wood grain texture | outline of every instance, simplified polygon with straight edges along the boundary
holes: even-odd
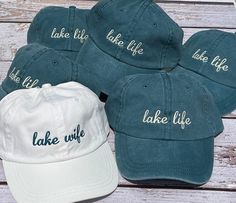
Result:
[[[236,10],[233,4],[195,4],[193,3],[187,4],[183,2],[181,3],[159,3],[160,6],[179,24],[184,27],[214,27],[223,28],[227,27],[230,28],[236,28]],[[0,21],[5,22],[31,22],[36,13],[42,8],[46,6],[53,5],[67,6],[71,5],[75,5],[81,8],[90,8],[95,5],[96,1],[76,1],[70,0],[66,2],[61,0],[58,1],[54,0],[41,1],[33,0],[35,1],[23,0],[0,0]]]
[[[225,128],[224,132],[215,139],[215,160],[213,174],[211,180],[206,184],[200,187],[203,189],[207,188],[209,189],[213,188],[224,189],[236,190],[236,148],[236,119],[224,119],[224,124]],[[3,168],[0,161],[0,182],[5,182],[6,180],[4,175]],[[114,136],[109,136],[109,143],[113,152],[115,152],[114,141]],[[129,186],[134,185],[121,177],[119,183],[121,185]],[[165,186],[165,183],[161,183],[157,184],[155,182],[155,186]],[[182,185],[177,184],[178,187],[187,187]]]
[[[117,190],[110,195],[105,198],[100,199],[95,202],[102,203],[133,203],[173,203],[171,202],[178,203],[201,203],[205,202],[210,203],[236,203],[236,192],[212,191],[181,190],[169,189],[143,188],[136,188],[118,187]],[[16,203],[9,190],[8,186],[4,185],[0,185],[0,198],[1,196],[0,203]],[[90,203],[95,201],[86,201],[86,203]]]

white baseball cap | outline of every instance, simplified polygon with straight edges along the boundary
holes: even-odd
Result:
[[[110,129],[104,109],[104,105],[93,92],[81,84],[74,82],[71,82],[53,86],[46,84],[41,88],[25,89],[16,90],[5,97],[0,103],[0,156],[3,160],[3,164],[7,180],[11,191],[17,202],[22,203],[47,203],[52,202],[63,203],[80,201],[100,197],[109,194],[114,191],[118,184],[118,172],[114,157],[107,141],[107,137],[110,132]]]

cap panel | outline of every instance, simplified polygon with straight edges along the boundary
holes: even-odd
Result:
[[[166,98],[164,84],[161,75],[162,74],[144,75],[139,74],[135,79],[131,81],[127,87],[125,94],[122,95],[121,101],[121,108],[116,109],[116,113],[119,119],[117,128],[114,128],[116,132],[123,132],[130,136],[138,137],[142,138],[151,139],[155,139],[156,137],[153,132],[163,132],[166,124],[166,118],[163,118],[164,116]],[[161,122],[161,124],[152,124],[152,122]],[[161,119],[157,118],[159,116],[161,117]],[[155,118],[155,113],[156,115],[157,120]],[[139,133],[144,132],[146,133]],[[109,119],[109,113],[108,116]]]
[[[199,83],[192,78],[185,74],[177,74],[171,78],[172,82],[172,95],[173,99],[172,106],[173,124],[175,125],[172,125],[169,138],[175,137],[181,140],[190,139],[195,140],[204,138],[217,136],[221,132],[223,131],[223,126],[222,122],[221,117],[212,97],[210,93]]]
[[[199,32],[194,35],[188,40],[184,46],[182,56],[180,63],[183,67],[194,71],[201,74],[201,75],[210,79],[218,83],[231,87],[235,88],[236,74],[234,70],[234,65],[236,62],[234,55],[234,51],[236,46],[236,35],[232,33],[229,33],[218,30],[208,30]]]
[[[7,121],[7,128],[10,132],[9,135],[12,136],[13,144],[12,151],[7,150],[3,156],[5,160],[26,163],[46,163],[62,161],[79,157],[90,153],[95,150],[105,142],[109,131],[108,125],[103,108],[103,113],[98,112],[102,107],[92,105],[80,92],[81,87],[73,87],[74,83],[70,83],[72,88],[54,87],[44,87],[40,89],[19,90],[10,94],[10,96],[15,98],[14,107],[11,103],[9,115],[10,115],[11,119]],[[8,95],[3,99],[7,100]],[[105,125],[106,129],[102,129]]]
[[[118,123],[121,125],[115,127],[115,132],[124,133],[130,136],[145,139],[182,140],[195,140],[209,137],[213,137],[223,130],[223,127],[221,119],[218,113],[213,113],[212,110],[218,112],[216,107],[211,97],[206,94],[196,81],[189,79],[187,75],[182,75],[182,77],[176,75],[161,73],[162,74],[146,75],[140,75],[135,80],[131,81],[122,100],[120,98],[121,106],[123,108],[116,108],[116,115],[120,115]],[[208,114],[213,114],[217,117],[212,121],[212,117],[209,117]],[[201,133],[197,133],[199,130],[199,126],[201,126]],[[216,131],[216,127],[214,124],[214,120],[218,126]],[[110,115],[108,112],[108,119],[110,120]],[[113,105],[113,112],[115,108]],[[167,88],[169,86],[172,88]]]
[[[25,68],[26,72],[25,70],[24,78],[22,78],[22,87],[23,87],[27,88],[28,83],[30,88],[32,86],[29,84],[36,83],[33,87],[37,86],[41,87],[40,86],[46,83],[51,83],[49,84],[55,85],[72,80],[72,73],[74,69],[73,68],[73,63],[68,59],[52,49],[48,49],[44,54],[39,57],[35,58],[33,62]]]
[[[79,147],[79,151],[84,149],[88,152],[91,152],[97,149],[101,144],[105,142],[110,131],[109,126],[102,103],[92,93],[85,89],[79,88],[73,90],[73,94],[74,96],[70,98],[75,101],[75,104],[61,102],[57,103],[58,108],[60,112],[62,112],[64,127],[66,129],[71,129],[71,133],[75,127],[79,125],[79,128],[84,131],[84,134],[89,138],[85,139],[81,136],[81,140],[80,144],[71,145],[67,145],[68,149],[68,152],[77,152]],[[61,96],[67,95],[70,90],[66,88],[63,90],[61,90]],[[71,116],[77,112],[75,116]],[[58,96],[56,94],[55,100]],[[78,106],[82,107],[84,108],[78,108]],[[77,123],[74,122],[77,121]]]
[[[32,43],[36,42],[55,49],[58,50],[79,51],[81,47],[84,42],[88,37],[87,33],[86,18],[89,10],[82,10],[78,9],[73,6],[67,8],[54,6],[50,6],[42,9],[35,17],[29,29],[27,39],[28,43]]]
[[[135,59],[135,65],[140,67],[149,68],[159,68],[174,67],[177,63],[180,57],[180,48],[182,45],[183,35],[183,31],[159,6],[154,3],[149,3],[140,15],[139,17],[134,20],[135,24],[132,30],[132,34],[127,42],[128,45],[126,49],[124,49],[120,59],[130,64],[133,64]],[[175,51],[173,48],[170,47],[175,47]]]
[[[158,55],[158,59],[163,60],[161,55],[163,50],[164,56],[168,51],[162,49],[162,47],[169,43],[170,32],[170,28],[165,28],[169,26],[174,27],[175,31],[178,32],[177,36],[182,36],[183,34],[182,30],[165,14],[163,10],[158,7],[152,0],[142,1],[138,0],[134,0],[124,3],[123,0],[117,1],[106,1],[106,3],[97,4],[91,11],[88,17],[88,25],[90,32],[90,36],[96,45],[106,53],[124,62],[138,67],[151,69],[164,68],[159,66],[156,61]],[[173,46],[180,46],[183,40],[177,37],[180,42],[171,41],[176,45]],[[156,32],[156,27],[159,24],[165,27]],[[173,49],[171,49],[173,56],[177,53],[173,53]],[[171,61],[170,66],[173,66],[173,61]],[[176,55],[172,58],[176,59]],[[174,64],[178,63],[175,60]],[[138,34],[142,32],[142,35]],[[167,65],[165,60],[165,65]]]
[[[105,107],[105,108],[109,122],[109,123],[113,129],[119,129],[118,125],[120,124],[122,117],[123,119],[122,115],[124,110],[123,109],[125,106],[124,100],[129,84],[132,84],[132,82],[130,82],[138,77],[138,75],[130,75],[132,76],[127,76],[122,79],[118,80],[114,86],[111,92],[113,93],[111,94],[110,94],[106,102]]]
[[[2,83],[2,88],[8,93],[13,91],[14,90],[21,88],[22,84],[20,83],[24,82],[22,80],[25,74],[25,71],[35,58],[39,57],[47,51],[47,48],[42,46],[38,46],[37,44],[33,44],[31,45],[27,45],[23,47],[18,50],[14,59],[9,69],[6,77]]]
[[[136,0],[132,0],[124,4],[123,0],[116,1],[110,0],[105,0],[100,2],[92,8],[88,16],[87,20],[88,28],[90,33],[90,37],[98,47],[107,53],[115,57],[116,57],[119,52],[123,49],[125,39],[122,40],[123,37],[130,32],[128,27],[126,26],[130,25],[130,21],[132,22],[140,8],[144,3],[146,1]]]
[[[236,67],[235,69],[236,61],[235,57],[236,45],[236,34],[232,33],[221,32],[222,37],[219,40],[214,50],[210,55],[208,62],[208,63],[205,64],[205,68],[202,72],[202,74],[211,79],[227,86],[231,87],[236,88],[236,83],[235,85],[236,77]]]
[[[201,31],[194,34],[187,40],[183,46],[182,50],[181,59],[179,63],[182,66],[188,69],[192,70],[196,72],[201,72],[202,69],[207,60],[208,60],[209,56],[208,52],[205,52],[205,50],[209,50],[215,43],[218,38],[221,34],[217,32],[218,34],[213,38],[212,36],[212,40],[209,41],[209,34],[205,31]],[[211,32],[215,32],[212,30],[208,31]]]
[[[73,65],[71,61],[61,55],[54,50],[49,48],[47,48],[38,44],[31,44],[22,48],[17,52],[16,56],[13,61],[6,77],[2,84],[2,88],[8,93],[9,93],[17,89],[27,89],[36,87],[40,87],[43,84],[48,82],[54,85],[74,79],[77,72],[77,68]],[[74,73],[72,79],[72,72]]]

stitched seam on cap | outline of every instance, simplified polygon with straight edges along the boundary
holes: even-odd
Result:
[[[171,118],[172,114],[171,116],[172,108],[172,101],[173,97],[172,90],[172,86],[171,79],[168,74],[166,74],[169,88],[169,93],[168,97],[167,97],[169,101],[168,100],[169,106],[169,111],[170,115],[169,115]],[[168,129],[166,130],[168,130],[167,133],[170,137],[171,135],[171,122],[169,122],[167,126]]]
[[[211,114],[208,109],[207,106],[207,104],[209,100],[209,96],[204,86],[202,86],[197,80],[196,82],[197,86],[203,91],[204,97],[203,105],[204,111],[207,115],[207,118],[206,119],[208,123],[209,124],[211,129],[214,134],[216,133],[216,127],[214,122],[211,121],[215,118],[211,118],[210,114],[211,116]],[[204,106],[204,105],[206,105],[206,110]]]
[[[163,55],[161,57],[160,64],[160,68],[164,68],[164,65],[167,53],[168,48],[171,43],[172,43],[174,34],[173,31],[173,29],[171,28],[169,20],[168,20],[165,15],[161,12],[160,13],[163,17],[163,18],[167,19],[168,24],[168,33],[169,31],[168,36],[168,41],[164,48],[163,49],[163,53],[162,51]]]
[[[124,107],[125,97],[127,90],[131,82],[138,77],[137,75],[133,77],[126,81],[126,82],[123,86],[122,91],[120,97],[120,109],[118,114],[117,115],[117,129],[119,129],[121,122],[121,114]]]
[[[129,40],[133,37],[132,33],[133,34],[135,27],[137,23],[138,21],[139,23],[139,19],[144,13],[148,7],[152,2],[152,0],[145,0],[140,6],[137,12],[129,24],[129,30],[127,34],[128,35],[125,35],[123,39],[127,41],[131,41]],[[120,49],[116,55],[117,58],[120,58],[121,54],[123,54],[123,53],[125,49]],[[143,7],[143,11],[142,9]]]
[[[70,79],[73,81],[78,81],[78,67],[75,63],[71,63],[72,67],[71,75]]]
[[[71,34],[72,22],[73,18],[72,20],[72,8],[68,8],[67,22],[68,26],[69,24],[67,32],[69,32],[70,36]],[[64,49],[67,50],[70,46],[71,35],[69,39],[70,40],[66,40],[65,46]]]
[[[72,13],[71,18],[71,28],[73,31],[74,33],[75,31],[75,12],[76,12],[75,8],[71,8]],[[70,43],[68,48],[70,49],[68,50],[72,50],[73,42],[73,37],[75,36],[71,36],[69,41]],[[72,33],[70,29],[71,35]]]
[[[163,94],[164,92],[164,107],[165,105],[164,109],[164,113],[166,116],[167,110],[167,105],[165,104],[169,103],[167,101],[167,96],[166,89],[167,91],[166,79],[164,75],[162,75],[165,73],[162,73],[161,75],[160,73],[163,83],[164,87],[163,90],[164,88]],[[166,137],[166,133],[167,129],[166,125],[163,126],[163,131],[164,137]]]

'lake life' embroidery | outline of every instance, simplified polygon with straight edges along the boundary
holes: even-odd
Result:
[[[21,83],[20,70],[17,70],[15,66],[12,71],[9,74],[9,79],[16,83],[19,84],[20,82],[23,88],[27,88],[27,89],[31,88],[38,87],[39,79],[33,79],[33,77],[31,76],[26,76],[26,78],[21,82],[23,83]]]
[[[125,48],[132,53],[132,56],[138,55],[142,55],[144,53],[144,49],[142,48],[143,44],[142,42],[136,42],[136,40],[132,40],[126,44],[125,43],[122,39],[122,35],[121,33],[115,34],[115,30],[113,29],[111,29],[108,34],[107,33],[106,39],[112,43],[122,48]]]
[[[165,124],[169,123],[168,117],[164,116],[161,115],[161,110],[157,110],[154,115],[150,115],[150,113],[148,109],[147,109],[144,114],[142,122],[144,123],[153,124]],[[175,125],[180,125],[181,127],[181,129],[185,129],[185,127],[191,125],[191,120],[188,116],[187,118],[187,113],[186,111],[178,112],[180,111],[175,111],[172,117],[172,121],[171,122]]]
[[[52,137],[50,131],[47,131],[43,138],[38,138],[38,132],[34,132],[33,134],[33,138],[32,142],[33,146],[45,146],[56,145],[60,143],[62,141],[57,137]],[[74,132],[70,134],[64,136],[64,142],[66,143],[70,142],[75,141],[79,143],[81,142],[81,137],[82,139],[85,135],[85,131],[80,129],[80,125],[78,124],[76,128],[72,131]]]
[[[206,55],[207,53],[207,51],[202,51],[201,53],[201,49],[198,49],[192,56],[192,58],[196,60],[201,61],[204,63],[210,63],[210,65],[214,67],[216,71],[216,72],[220,72],[221,70],[227,72],[229,68],[227,64],[227,59],[225,58],[222,59],[220,56],[215,56],[210,62],[208,56]]]
[[[52,32],[51,33],[51,38],[54,39],[68,39],[72,37],[74,38],[72,39],[76,39],[80,41],[80,43],[84,43],[85,41],[86,39],[87,41],[88,36],[85,29],[80,30],[79,28],[76,28],[72,35],[70,35],[72,34],[68,32],[67,33],[65,28],[57,29],[59,28],[53,28]]]

